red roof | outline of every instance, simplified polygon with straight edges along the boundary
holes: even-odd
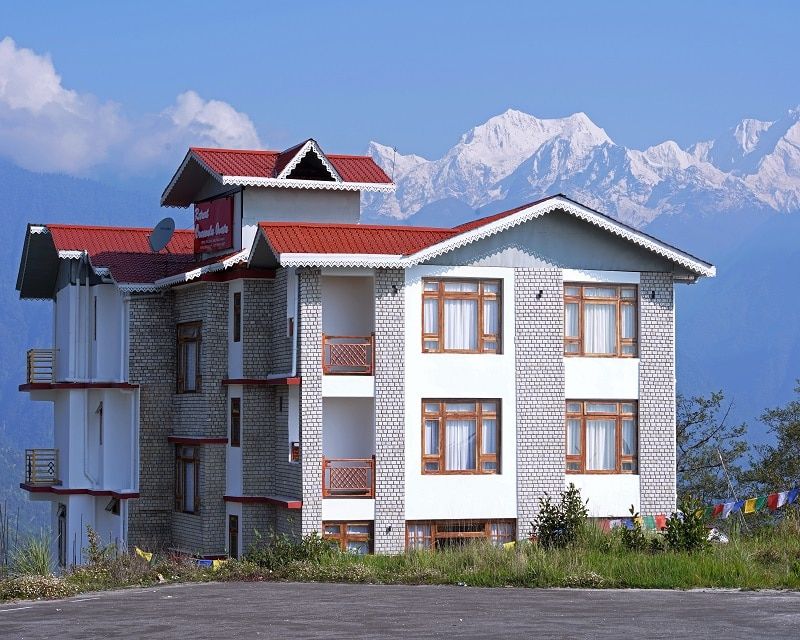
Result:
[[[161,278],[183,272],[197,266],[194,254],[194,230],[176,230],[171,240],[163,251],[154,254],[149,247],[148,238],[152,230],[147,228],[134,228],[52,224],[47,226],[57,251],[87,251],[93,266],[109,268],[116,282],[125,283],[151,283]]]
[[[369,254],[408,255],[456,235],[456,231],[451,229],[426,227],[315,223],[260,222],[259,226],[276,254],[297,253],[330,254]]]
[[[263,151],[201,148],[192,147],[191,151],[209,168],[219,175],[267,178],[276,178],[280,172],[296,154],[302,145],[298,145],[285,151]],[[345,182],[368,183],[391,183],[391,180],[370,156],[329,155],[324,154]]]

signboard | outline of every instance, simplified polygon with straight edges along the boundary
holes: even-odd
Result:
[[[211,253],[233,248],[233,197],[231,196],[195,204],[194,211],[194,220],[195,236],[194,249],[195,253]]]

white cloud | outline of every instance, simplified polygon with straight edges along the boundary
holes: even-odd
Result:
[[[104,102],[89,94],[82,94],[64,87],[50,57],[19,46],[9,37],[0,40],[0,153],[28,170],[84,174],[98,166],[111,163],[142,168],[173,163],[178,152],[192,145],[252,148],[262,146],[251,119],[224,101],[205,100],[194,91],[187,91],[177,96],[175,103],[159,113],[136,119],[126,117],[120,105],[110,101]]]

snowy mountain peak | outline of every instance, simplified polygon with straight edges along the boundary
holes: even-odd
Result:
[[[733,133],[734,137],[739,144],[744,154],[750,153],[756,146],[762,133],[770,128],[775,123],[748,118],[742,120],[735,128]]]

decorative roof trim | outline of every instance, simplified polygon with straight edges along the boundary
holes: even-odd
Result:
[[[249,250],[243,250],[219,262],[210,264],[179,274],[157,280],[154,284],[155,287],[160,288],[191,281],[196,279],[207,273],[210,273],[227,269],[237,264],[248,262]]]
[[[381,254],[324,254],[302,253],[286,253],[280,255],[280,263],[282,267],[355,267],[388,268],[399,266],[403,259],[403,255]]]
[[[38,234],[49,235],[50,233],[49,229],[44,225],[35,225],[31,224],[29,227],[29,234]]]
[[[117,286],[121,293],[127,294],[136,293],[155,293],[159,292],[161,288],[152,283],[118,283]]]
[[[222,176],[214,171],[193,149],[189,149],[183,161],[170,182],[162,193],[160,204],[165,207],[164,202],[173,188],[180,178],[188,165],[190,160],[196,161],[206,172],[219,181],[222,181]],[[178,208],[186,208],[175,205],[169,205]]]
[[[87,252],[83,250],[58,250],[58,257],[61,259],[81,259]]]
[[[270,187],[326,190],[347,191],[357,191],[391,193],[395,191],[396,187],[395,183],[373,183],[341,182],[290,179],[268,178],[248,176],[234,176],[224,175],[220,180],[224,185],[243,186]]]
[[[304,144],[276,177],[276,179],[285,180],[308,153],[309,151],[313,151],[318,158],[323,164],[333,179],[338,182],[342,182],[342,178],[329,161],[317,144],[315,140],[309,139]]]

